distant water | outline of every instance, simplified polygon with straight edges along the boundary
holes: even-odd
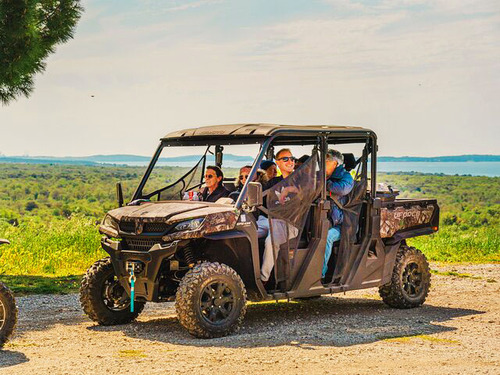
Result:
[[[409,172],[434,173],[441,173],[449,175],[462,175],[485,176],[495,177],[500,175],[500,162],[379,162],[377,169],[380,172]]]
[[[157,165],[162,166],[190,167],[193,167],[195,163],[191,162],[158,162]],[[252,164],[253,160],[249,159],[248,163],[244,161],[242,162],[236,162],[234,161],[224,162],[224,167],[233,168],[239,168],[244,165]],[[110,164],[114,165],[121,164],[119,165],[138,166],[147,166],[150,162],[113,162],[115,163],[102,162],[102,164]],[[207,163],[208,165],[213,163]]]
[[[442,173],[448,175],[462,175],[485,176],[495,177],[500,176],[500,162],[379,162],[377,169],[380,172],[409,172],[432,173]],[[163,162],[158,165],[167,166],[192,167],[193,162],[181,162],[173,163]],[[225,167],[236,168],[240,167],[246,163],[229,162],[224,164]],[[137,162],[121,163],[133,166],[144,166],[149,163]]]

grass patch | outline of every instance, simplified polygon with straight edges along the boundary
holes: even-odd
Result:
[[[35,342],[28,342],[18,341],[14,342],[10,341],[4,347],[11,348],[15,349],[13,348],[30,347],[40,347],[41,345]]]
[[[404,343],[408,343],[413,342],[417,340],[426,341],[433,343],[444,344],[454,344],[452,345],[460,344],[460,341],[456,340],[438,338],[433,336],[427,335],[412,335],[408,336],[394,337],[383,338],[383,341],[389,342]]]
[[[479,279],[483,279],[483,278],[479,276],[475,276],[467,273],[460,273],[453,271],[445,271],[445,272],[432,269],[431,268],[431,273],[434,274],[445,276],[449,276],[462,278]]]
[[[273,305],[271,304],[280,305],[297,304],[301,302],[295,300],[289,299],[291,300],[284,299],[280,299],[282,300],[268,300],[256,302],[252,302],[252,301],[247,302],[247,305]]]
[[[118,356],[122,358],[144,358],[148,356],[141,350],[120,350]]]
[[[101,248],[100,240],[101,236],[93,219],[78,216],[74,216],[69,219],[54,219],[48,222],[32,219],[28,219],[17,226],[13,226],[5,222],[0,221],[0,238],[6,238],[10,240],[11,244],[0,246],[0,274],[19,275],[39,275],[62,276],[81,274],[95,261],[108,255]]]
[[[481,263],[500,262],[500,231],[495,227],[473,228],[464,230],[456,226],[441,226],[438,233],[428,236],[423,236],[409,239],[408,244],[422,250],[429,260],[433,261],[450,262],[458,263],[463,262]]]
[[[41,276],[30,276],[8,275],[2,275],[0,278],[16,295],[43,294],[65,294],[78,292],[80,284],[83,275],[72,275],[59,277]]]

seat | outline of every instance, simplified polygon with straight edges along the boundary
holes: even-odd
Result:
[[[229,179],[231,180],[225,180],[223,181],[223,185],[228,191],[232,192],[236,190],[236,187],[234,179]]]
[[[356,159],[352,153],[345,153],[343,154],[344,160],[344,166],[345,170],[349,172],[356,167],[357,164]]]

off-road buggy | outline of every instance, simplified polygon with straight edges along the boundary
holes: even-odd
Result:
[[[0,281],[0,349],[6,343],[12,334],[14,330],[15,326],[17,322],[17,308],[15,302],[14,296],[10,289],[4,284]],[[4,239],[0,239],[0,245],[5,244],[9,244],[9,241]]]
[[[392,190],[377,192],[377,137],[371,130],[357,127],[325,126],[294,126],[267,124],[238,124],[196,128],[171,133],[163,138],[130,202],[124,207],[121,185],[117,184],[119,208],[109,211],[101,223],[102,247],[110,256],[98,261],[88,270],[82,281],[80,298],[83,309],[90,318],[102,325],[129,323],[141,313],[146,302],[174,301],[179,321],[193,336],[207,338],[225,335],[239,327],[245,314],[247,300],[254,301],[304,298],[379,286],[383,302],[397,308],[409,308],[419,306],[425,301],[430,285],[429,267],[425,257],[420,251],[407,245],[405,240],[410,237],[434,233],[438,230],[439,209],[436,200],[396,199]],[[235,202],[224,198],[216,202],[184,201],[186,191],[196,191],[201,187],[208,159],[213,153],[216,165],[224,167],[223,154],[224,146],[245,144],[261,145],[247,180]],[[325,155],[328,148],[359,147],[358,158],[346,153],[346,169],[355,171],[355,185],[343,206],[344,216],[340,240],[334,247],[326,278],[322,278],[326,239],[330,225],[328,215],[332,203],[326,191]],[[306,162],[284,180],[263,192],[261,183],[253,181],[262,160],[273,158],[275,150],[284,147],[309,147],[310,155]],[[174,157],[169,150],[177,146],[205,146],[206,151],[189,171],[175,181],[165,182],[157,188],[149,187],[162,152]],[[287,234],[274,249],[275,264],[272,277],[264,286],[260,273],[264,238],[259,238],[256,218],[259,214],[268,216],[272,242],[276,242],[284,227]],[[279,195],[290,186],[297,187],[285,200]],[[230,189],[234,188],[230,180],[223,183]]]

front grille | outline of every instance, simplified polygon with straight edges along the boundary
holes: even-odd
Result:
[[[143,233],[162,233],[166,231],[168,227],[167,224],[163,223],[156,223],[152,222],[154,223],[146,223],[144,224]]]
[[[164,233],[168,229],[168,225],[164,223],[148,222],[143,224],[142,233]],[[119,225],[121,231],[131,233],[135,233],[137,229],[135,221],[121,221]]]
[[[161,240],[159,239],[140,239],[124,238],[122,242],[122,245],[124,245],[124,248],[130,250],[148,251],[152,246],[156,244],[161,242]]]
[[[121,231],[132,233],[135,232],[135,222],[125,221],[121,221],[119,225]]]

